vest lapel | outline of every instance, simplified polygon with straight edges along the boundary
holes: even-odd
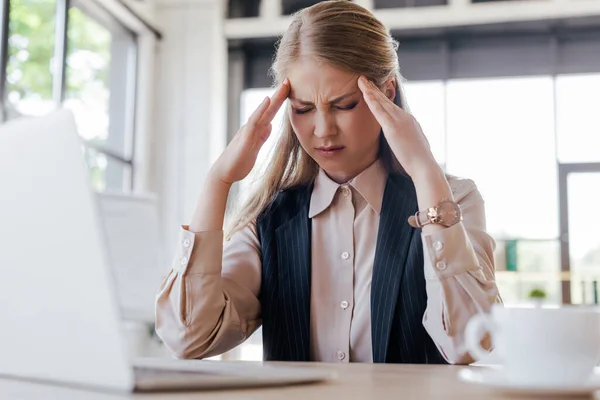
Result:
[[[380,219],[373,271],[371,293],[371,322],[373,361],[377,363],[385,362],[390,337],[390,332],[397,302],[399,288],[402,280],[411,240],[414,230],[407,222],[409,216],[414,214],[418,207],[415,190],[412,181],[407,176],[390,175],[385,188]]]
[[[276,229],[277,253],[279,277],[280,298],[282,302],[284,330],[287,337],[286,342],[281,344],[285,348],[289,348],[289,360],[302,361],[309,361],[310,321],[310,298],[311,294],[310,285],[311,280],[310,271],[311,250],[310,239],[310,221],[308,217],[309,201],[306,201],[299,213],[287,222]]]

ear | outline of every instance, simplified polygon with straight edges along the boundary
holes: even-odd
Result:
[[[393,102],[396,95],[396,83],[395,79],[390,79],[385,83],[384,88],[384,92],[387,98],[388,97]]]

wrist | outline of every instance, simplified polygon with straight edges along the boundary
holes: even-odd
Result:
[[[436,185],[435,186],[443,183],[447,184],[445,173],[441,167],[435,162],[431,162],[417,167],[411,175],[415,187]]]
[[[424,210],[428,208],[436,206],[443,199],[453,200],[453,197],[451,189],[444,172],[437,164],[435,168],[421,168],[419,173],[412,177],[416,192],[419,208],[419,210]]]
[[[229,191],[232,187],[232,183],[227,182],[224,180],[218,175],[211,171],[208,175],[206,179],[206,184],[204,185],[208,186],[213,189]]]

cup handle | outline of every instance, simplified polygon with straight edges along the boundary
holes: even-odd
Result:
[[[482,347],[481,346],[481,341],[486,333],[489,331],[493,343],[493,333],[495,328],[495,325],[489,316],[485,314],[477,314],[468,321],[465,331],[465,345],[467,350],[475,359],[480,360],[488,356],[490,352]],[[492,342],[492,348],[494,345]]]

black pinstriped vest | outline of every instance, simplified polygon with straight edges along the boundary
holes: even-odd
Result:
[[[407,222],[408,217],[417,211],[416,193],[412,181],[404,175],[390,174],[386,184],[381,211],[371,287],[371,324],[373,361],[377,363],[445,363],[444,359],[422,325],[422,320],[426,307],[426,294],[423,263],[423,252],[420,231],[411,227]],[[311,222],[308,216],[312,187],[304,187],[281,192],[271,206],[258,216],[257,225],[262,252],[262,277],[260,298],[262,311],[264,360],[289,361],[309,361],[311,274]]]

